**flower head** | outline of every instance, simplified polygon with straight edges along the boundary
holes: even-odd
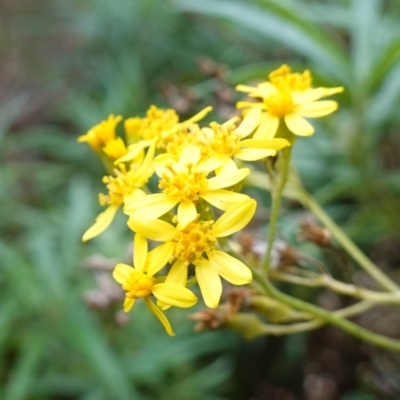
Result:
[[[103,182],[106,186],[108,194],[99,194],[99,203],[103,206],[108,206],[106,210],[98,215],[95,222],[83,235],[82,240],[87,241],[97,236],[105,230],[111,223],[119,207],[123,205],[127,200],[136,196],[141,196],[145,194],[140,188],[146,184],[154,171],[152,163],[154,155],[154,144],[149,149],[143,161],[139,164],[131,164],[128,169],[125,164],[121,164],[114,170],[115,176],[110,175],[103,177]]]
[[[167,306],[173,306],[185,308],[193,306],[197,301],[196,296],[189,290],[181,285],[166,282],[158,284],[153,275],[163,268],[167,261],[161,252],[156,249],[151,252],[148,252],[146,239],[137,234],[134,241],[134,252],[133,267],[122,263],[116,265],[113,274],[114,279],[123,286],[121,287],[125,292],[124,311],[127,312],[132,308],[137,299],[143,298],[146,305],[150,310],[160,321],[169,335],[174,336],[171,326],[168,320],[161,310],[151,301],[150,297],[153,296]]]
[[[214,158],[201,161],[201,151],[197,146],[189,145],[182,152],[178,160],[167,154],[159,156],[155,161],[155,170],[160,179],[159,186],[163,193],[152,194],[145,196],[132,198],[125,206],[124,212],[136,220],[149,220],[157,218],[169,211],[179,203],[177,215],[178,224],[182,227],[195,220],[197,216],[196,204],[202,198],[216,207],[224,210],[235,202],[249,198],[247,196],[224,189],[236,184],[245,178],[251,171],[246,168],[230,170],[208,179],[209,173],[221,166],[221,162]]]
[[[275,136],[281,123],[285,124],[289,131],[300,136],[311,136],[314,132],[314,127],[303,117],[316,118],[323,117],[335,111],[338,106],[336,102],[329,100],[319,101],[320,98],[326,97],[344,91],[343,87],[327,88],[320,87],[316,88],[311,88],[312,78],[311,73],[307,70],[302,73],[292,73],[288,65],[284,65],[269,75],[269,81],[261,83],[256,87],[241,85],[237,86],[238,91],[246,92],[250,97],[259,98],[257,102],[238,102],[238,108],[247,108],[248,110],[243,122],[248,128],[249,134],[255,130],[253,139],[269,139]]]
[[[104,146],[111,140],[115,139],[116,135],[115,129],[118,123],[122,120],[122,116],[118,116],[110,115],[107,120],[105,120],[96,125],[92,128],[84,135],[78,136],[78,142],[87,142],[92,148],[96,152],[101,152]]]
[[[179,115],[172,109],[161,109],[152,104],[148,110],[144,118],[137,117],[129,118],[124,121],[125,132],[129,143],[134,143],[140,140],[145,140],[158,139],[162,137],[162,133],[169,130],[179,123]]]
[[[208,307],[214,308],[218,306],[222,291],[222,286],[220,276],[232,284],[239,285],[249,283],[252,279],[252,274],[248,267],[240,261],[224,252],[218,250],[218,238],[229,236],[243,228],[253,217],[256,206],[255,200],[246,199],[230,207],[216,222],[196,220],[180,229],[171,224],[161,220],[139,221],[133,218],[129,219],[128,226],[134,231],[151,240],[166,242],[157,248],[173,264],[165,283],[172,283],[185,286],[187,278],[187,267],[191,264],[195,266],[196,276],[205,302]]]
[[[270,156],[276,155],[277,151],[291,144],[285,139],[280,138],[266,139],[246,139],[251,133],[254,128],[248,126],[248,120],[243,121],[239,126],[236,126],[237,118],[233,118],[223,124],[219,124],[215,122],[210,123],[209,127],[201,129],[205,139],[203,142],[203,151],[212,156],[219,158],[224,162],[235,157],[244,161],[255,161]]]

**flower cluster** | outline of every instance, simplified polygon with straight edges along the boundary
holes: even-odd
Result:
[[[134,249],[133,266],[118,264],[112,274],[125,292],[124,311],[130,311],[136,299],[143,298],[147,306],[163,324],[168,334],[173,335],[173,331],[163,311],[170,307],[191,307],[198,299],[187,287],[189,283],[197,282],[204,302],[209,308],[217,308],[222,294],[222,278],[233,285],[244,285],[252,282],[252,274],[248,266],[232,255],[227,237],[239,231],[249,223],[256,210],[256,200],[241,192],[242,182],[252,171],[246,163],[277,155],[281,149],[292,145],[291,138],[282,133],[284,125],[296,135],[310,136],[314,129],[303,117],[321,117],[334,111],[338,107],[334,101],[316,101],[321,98],[342,91],[342,88],[311,88],[311,72],[291,73],[290,68],[284,65],[269,75],[269,80],[255,87],[240,85],[236,88],[257,101],[240,101],[237,106],[244,111],[244,117],[234,117],[223,123],[213,122],[206,124],[202,122],[213,109],[209,106],[189,119],[181,122],[175,110],[150,107],[145,117],[128,118],[124,121],[125,141],[115,132],[123,117],[113,115],[78,138],[78,142],[87,142],[110,169],[109,174],[102,179],[107,193],[99,194],[99,203],[107,208],[98,215],[95,223],[82,235],[85,242],[104,232],[111,223],[118,209],[122,208],[127,217],[127,224],[134,234]],[[157,182],[159,191],[151,194],[149,179]],[[149,241],[157,243],[152,250],[147,249]],[[188,280],[190,273],[194,273],[194,278]]]

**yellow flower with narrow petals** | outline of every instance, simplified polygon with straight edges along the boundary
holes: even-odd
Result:
[[[158,300],[167,306],[174,306],[184,308],[192,307],[197,301],[197,297],[188,289],[180,285],[165,282],[160,284],[155,280],[154,275],[164,267],[167,261],[163,256],[158,249],[148,252],[147,244],[147,240],[143,237],[137,234],[134,240],[134,246],[133,267],[121,263],[116,265],[113,274],[114,279],[120,284],[125,292],[124,311],[127,312],[132,308],[137,299],[143,298],[147,307],[160,321],[164,327],[167,333],[171,336],[175,335],[168,320],[161,310],[155,305],[149,297],[153,295]]]
[[[146,184],[154,171],[152,163],[155,149],[153,144],[149,149],[142,163],[138,164],[132,164],[128,169],[124,164],[120,164],[115,170],[115,176],[104,176],[103,181],[107,188],[108,194],[99,194],[99,203],[104,206],[107,205],[107,209],[98,215],[95,222],[84,234],[82,238],[84,242],[89,240],[97,236],[101,233],[106,230],[111,223],[118,209],[130,198],[137,196],[143,196],[144,192],[140,188]]]
[[[144,118],[137,117],[129,118],[124,121],[125,132],[129,143],[131,144],[141,140],[145,140],[158,139],[162,136],[162,132],[169,130],[179,123],[179,117],[175,110],[171,109],[161,109],[152,104],[148,110]]]
[[[177,219],[179,226],[183,227],[196,219],[197,215],[196,205],[200,197],[216,207],[225,210],[231,205],[248,198],[248,196],[223,189],[233,186],[245,178],[251,171],[247,168],[238,169],[222,172],[217,176],[207,179],[208,174],[221,166],[221,162],[214,158],[201,161],[201,151],[197,146],[189,145],[182,152],[177,162],[169,154],[163,154],[155,159],[155,172],[160,177],[159,188],[164,192],[133,198],[125,204],[124,212],[139,221],[156,219],[169,211],[179,203],[177,214]]]
[[[256,200],[248,199],[231,206],[216,222],[195,220],[182,229],[162,220],[138,221],[133,218],[129,218],[128,225],[132,230],[145,237],[152,240],[166,242],[156,248],[164,259],[168,258],[173,264],[165,282],[185,286],[187,279],[187,268],[190,264],[194,265],[197,280],[206,305],[211,308],[216,308],[219,303],[222,291],[222,285],[220,277],[235,285],[242,285],[251,282],[252,276],[250,269],[239,260],[218,249],[217,239],[228,236],[242,229],[253,217],[256,207]]]
[[[320,98],[343,92],[343,87],[327,88],[322,87],[316,88],[311,87],[312,78],[310,71],[306,70],[302,74],[292,73],[286,64],[271,73],[269,82],[264,82],[255,87],[243,85],[238,85],[236,90],[248,93],[249,97],[260,98],[262,101],[252,102],[246,102],[242,101],[237,104],[238,108],[249,108],[244,118],[243,124],[247,125],[247,132],[254,132],[253,139],[272,139],[276,134],[280,124],[284,123],[289,130],[296,135],[303,136],[312,136],[315,128],[304,118],[319,118],[330,114],[338,108],[337,102],[330,100],[319,101]]]
[[[89,144],[95,152],[100,153],[105,145],[116,137],[116,133],[115,130],[118,123],[122,120],[122,116],[118,116],[110,115],[107,120],[105,120],[96,125],[87,132],[88,133],[77,138],[78,142],[85,142]]]
[[[145,118],[136,117],[127,119],[125,122],[125,129],[129,143],[135,143],[140,140],[156,140],[156,147],[165,150],[168,146],[170,142],[175,142],[177,136],[181,136],[178,132],[186,130],[192,125],[204,118],[213,108],[209,106],[202,110],[187,120],[179,122],[179,117],[174,110],[168,109],[167,110],[159,109],[155,106],[151,106]]]
[[[226,159],[237,158],[244,161],[254,161],[262,159],[266,157],[276,155],[277,151],[285,147],[290,145],[289,141],[281,138],[263,139],[246,139],[252,132],[248,127],[248,120],[244,120],[240,125],[236,127],[237,118],[233,118],[223,124],[219,124],[215,122],[210,123],[210,127],[203,128],[202,132],[206,139],[203,143],[203,149],[211,156],[216,157],[226,162]]]

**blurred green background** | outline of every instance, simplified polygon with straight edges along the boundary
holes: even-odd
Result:
[[[106,274],[94,274],[89,267],[99,259],[86,259],[96,253],[120,262],[126,255],[130,237],[122,217],[117,220],[107,232],[84,246],[79,239],[100,210],[96,194],[101,191],[102,166],[87,146],[76,144],[76,137],[112,113],[126,117],[143,114],[150,104],[175,107],[185,118],[207,104],[213,104],[218,118],[230,116],[237,98],[232,89],[236,84],[264,79],[271,70],[286,62],[296,70],[312,69],[316,85],[345,86],[338,113],[316,122],[317,134],[309,140],[299,140],[294,159],[305,184],[347,233],[389,274],[400,264],[400,2],[395,0],[200,0],[68,0],[0,0],[0,400],[119,400],[142,399],[189,400],[193,399],[346,400],[400,399],[399,357],[361,344],[330,327],[312,333],[285,338],[264,338],[247,343],[227,330],[195,334],[184,309],[169,313],[178,337],[169,339],[157,321],[139,306],[128,321],[120,312],[121,302],[95,300],[98,292],[108,287]],[[281,228],[289,236],[302,214],[297,205],[288,203]],[[379,322],[381,332],[400,337],[399,319],[381,312]]]

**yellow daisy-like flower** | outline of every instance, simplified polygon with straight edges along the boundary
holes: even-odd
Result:
[[[105,145],[110,141],[114,140],[116,136],[115,130],[118,123],[122,120],[122,116],[118,116],[110,115],[107,120],[105,120],[96,125],[87,132],[88,133],[77,138],[78,142],[85,142],[89,144],[95,152],[100,153]]]
[[[228,236],[242,229],[253,217],[256,207],[256,200],[248,199],[231,206],[216,222],[195,220],[182,229],[176,227],[162,220],[140,221],[130,218],[127,225],[134,231],[151,240],[166,242],[156,248],[164,257],[168,257],[170,261],[174,263],[165,282],[185,286],[187,279],[187,267],[192,263],[195,267],[196,277],[206,305],[211,308],[216,308],[219,303],[222,291],[222,285],[220,277],[235,285],[247,284],[253,279],[250,269],[240,261],[224,252],[217,249],[217,239]]]
[[[203,145],[204,150],[210,155],[222,160],[222,162],[235,157],[244,161],[254,161],[262,159],[269,156],[274,156],[278,150],[290,145],[289,141],[281,138],[265,139],[246,139],[252,132],[254,128],[248,126],[250,120],[246,119],[236,128],[237,117],[236,117],[222,124],[211,122],[210,127],[203,128],[202,132],[205,138]]]
[[[102,179],[108,190],[108,194],[99,194],[99,203],[102,205],[108,205],[107,209],[98,215],[95,222],[84,234],[82,238],[84,242],[89,240],[97,236],[105,230],[111,223],[118,209],[129,199],[136,196],[143,196],[144,192],[140,188],[146,184],[154,171],[152,163],[155,149],[153,144],[149,149],[142,163],[138,164],[132,164],[128,170],[124,164],[120,164],[115,170],[115,176],[106,176]]]
[[[300,136],[311,136],[314,132],[314,127],[304,118],[318,118],[333,113],[338,107],[337,102],[329,100],[319,101],[319,99],[344,91],[343,87],[327,88],[322,87],[316,88],[311,88],[311,74],[308,70],[301,74],[293,74],[286,64],[271,73],[269,82],[264,82],[255,87],[243,85],[238,85],[236,90],[248,93],[249,97],[260,98],[262,101],[252,102],[239,102],[236,107],[249,109],[243,121],[250,133],[255,130],[253,139],[267,139],[274,138],[281,122],[285,123],[286,127],[293,133]]]
[[[145,118],[135,117],[126,119],[124,122],[125,132],[129,143],[134,143],[140,140],[145,140],[158,139],[162,136],[162,132],[169,130],[179,123],[179,117],[175,110],[171,109],[161,109],[152,104],[148,110]]]
[[[167,333],[171,336],[175,335],[168,320],[161,310],[150,300],[151,294],[165,305],[186,308],[193,306],[197,301],[197,297],[189,290],[181,285],[166,282],[162,283],[157,283],[154,275],[163,268],[168,261],[158,248],[148,253],[147,240],[143,237],[137,234],[134,241],[134,252],[133,263],[134,267],[122,263],[117,264],[113,272],[114,279],[120,284],[125,292],[124,311],[127,312],[132,308],[137,299],[143,298],[147,307],[160,321],[164,327]]]
[[[124,122],[125,128],[129,143],[134,143],[140,140],[156,140],[156,147],[165,150],[170,142],[175,140],[176,135],[180,130],[184,130],[191,125],[194,124],[204,118],[212,109],[212,107],[207,107],[187,120],[179,122],[179,117],[174,110],[170,109],[165,110],[159,109],[153,105],[149,109],[145,118],[141,118],[137,117],[128,119]]]
[[[163,190],[163,193],[151,194],[146,196],[133,198],[125,205],[124,212],[129,215],[135,220],[143,221],[155,219],[166,213],[179,203],[177,214],[177,220],[180,227],[184,227],[197,218],[196,202],[201,198],[218,208],[225,210],[231,205],[248,198],[248,196],[223,189],[233,186],[245,178],[250,172],[249,168],[236,169],[221,173],[217,176],[207,179],[208,174],[222,165],[217,159],[210,158],[201,162],[201,152],[197,146],[189,145],[182,152],[177,162],[167,154],[162,155],[155,159],[155,172],[160,178],[159,188]]]

